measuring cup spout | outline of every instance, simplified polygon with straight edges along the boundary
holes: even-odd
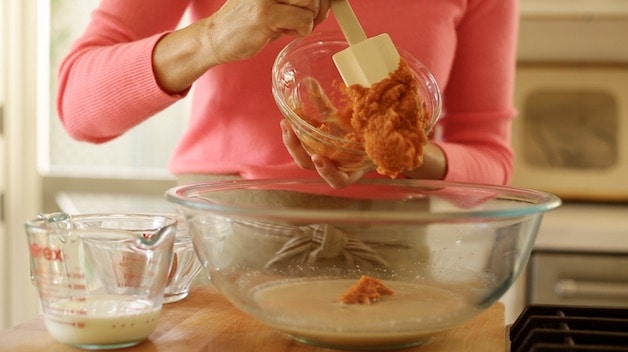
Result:
[[[164,226],[154,230],[153,232],[143,232],[137,237],[138,243],[137,242],[138,247],[142,248],[147,249],[155,248],[162,245],[166,241],[174,243],[176,232],[176,227],[168,226]],[[172,246],[172,244],[166,242],[166,246]]]
[[[56,213],[44,214],[38,214],[36,219],[43,221],[45,227],[52,233],[58,236],[62,243],[66,243],[70,241],[72,236],[72,216],[69,214],[61,212],[54,212]]]

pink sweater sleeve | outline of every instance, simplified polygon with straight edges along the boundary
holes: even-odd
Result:
[[[448,180],[486,183],[505,184],[509,182],[512,172],[514,158],[511,147],[511,128],[512,120],[516,114],[513,103],[518,22],[517,0],[469,0],[465,14],[457,28],[457,46],[447,85],[443,93],[446,104],[441,126],[444,131],[442,140],[436,143],[445,151],[449,166],[445,179]]]
[[[58,78],[57,109],[60,118],[67,132],[75,139],[97,143],[105,142],[114,138],[180,99],[184,95],[170,95],[162,91],[155,80],[152,68],[152,51],[155,44],[164,33],[175,28],[187,5],[185,1],[154,0],[151,7],[146,1],[127,1],[105,0],[92,15],[92,20],[85,32],[75,43],[60,66]],[[116,16],[112,16],[110,12],[114,7]]]

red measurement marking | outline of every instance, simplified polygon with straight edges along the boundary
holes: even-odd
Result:
[[[29,245],[29,249],[32,257],[35,258],[42,258],[49,261],[63,261],[63,258],[61,249],[55,249],[47,247],[42,247],[35,243]]]
[[[85,328],[85,322],[70,322],[62,320],[54,319],[49,317],[48,320],[56,323],[59,324],[67,325],[78,328]]]
[[[139,254],[133,256],[123,255],[120,260],[120,265],[123,265],[123,262],[143,262],[146,260],[144,256]]]
[[[70,284],[66,286],[70,289],[77,290],[86,290],[86,285],[82,284]]]

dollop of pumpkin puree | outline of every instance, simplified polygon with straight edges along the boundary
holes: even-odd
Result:
[[[374,84],[369,89],[359,85],[352,85],[347,88],[347,93],[352,109],[344,109],[351,112],[351,124],[364,148],[366,153],[376,166],[378,173],[395,178],[405,169],[409,170],[422,166],[424,149],[428,139],[426,132],[429,116],[425,111],[420,97],[418,93],[418,82],[406,61],[402,58],[398,67],[388,78]]]
[[[332,134],[334,129],[327,125],[340,126],[347,126],[350,122],[351,130],[344,135],[344,139],[360,143],[380,174],[395,178],[404,170],[414,169],[422,165],[425,146],[428,140],[427,129],[430,118],[424,107],[418,92],[418,82],[412,71],[405,60],[401,58],[398,68],[385,79],[367,88],[360,85],[354,85],[347,87],[342,87],[347,103],[337,111],[333,121],[329,121],[319,126],[321,130]]]
[[[331,103],[313,80],[305,82],[310,85],[309,94],[318,112],[325,116],[324,121],[315,121],[304,106],[300,106],[294,111],[300,116],[322,131],[342,138],[349,142],[356,142],[363,146],[365,152],[376,167],[376,171],[380,174],[395,178],[404,170],[412,170],[422,165],[425,146],[428,140],[427,132],[430,116],[426,111],[418,89],[419,83],[406,61],[402,57],[397,69],[386,78],[368,88],[358,85],[347,86],[342,85],[338,88],[342,96],[342,105],[337,108]],[[309,140],[305,143],[318,153],[331,159],[345,161],[358,156],[355,154],[348,154],[342,149],[343,145],[326,145],[318,141]]]
[[[383,285],[383,283],[377,279],[369,276],[363,275],[354,286],[350,287],[340,298],[341,302],[347,304],[370,304],[379,301],[384,296],[390,296],[394,294],[394,291]]]

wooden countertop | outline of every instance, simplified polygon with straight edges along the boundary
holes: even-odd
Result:
[[[195,352],[205,351],[238,352],[246,351],[267,352],[289,351],[294,352],[320,352],[332,350],[310,346],[293,341],[284,334],[266,326],[247,316],[232,305],[211,285],[194,287],[187,298],[178,302],[164,305],[159,323],[155,331],[148,340],[136,346],[120,350],[127,352]],[[431,352],[450,351],[467,352],[504,351],[506,347],[506,334],[503,303],[496,303],[495,305],[465,325],[434,336],[424,345],[401,350],[405,352]],[[42,318],[40,317],[0,332],[0,350],[7,352],[27,352],[34,351],[59,352],[82,351],[55,341],[47,332]]]

